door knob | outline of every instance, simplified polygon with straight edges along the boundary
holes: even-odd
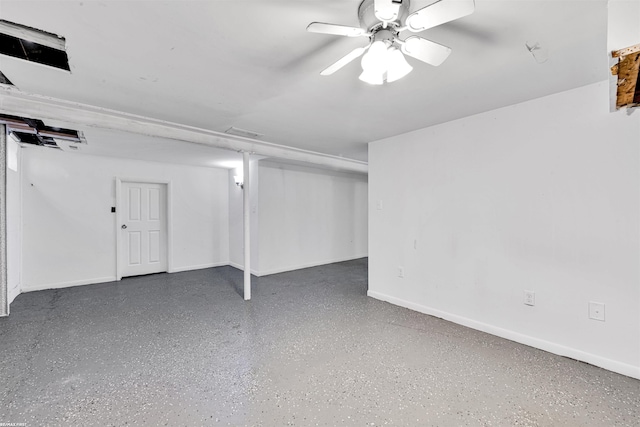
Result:
[[[124,223],[121,227],[122,230],[127,229],[127,225],[125,224]]]

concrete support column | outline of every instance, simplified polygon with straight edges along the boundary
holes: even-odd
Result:
[[[250,153],[245,151],[243,154],[243,213],[244,225],[243,229],[244,243],[244,300],[251,300],[251,273],[250,256],[251,252],[250,237],[250,169]]]
[[[7,142],[6,125],[2,124],[0,127],[0,316],[6,316],[9,314],[8,297],[7,269],[7,228],[6,226],[7,220]]]

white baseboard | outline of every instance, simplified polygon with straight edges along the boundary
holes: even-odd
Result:
[[[374,291],[368,290],[367,295],[373,298],[429,315],[497,336],[559,355],[578,360],[633,378],[640,379],[640,366],[636,366],[609,359],[573,348],[526,335],[510,330],[498,327],[446,312],[435,309]]]
[[[177,267],[172,268],[169,272],[170,273],[182,272],[187,271],[211,268],[229,265],[229,263],[227,262],[220,262],[216,263],[213,263],[197,265],[193,266]]]
[[[237,269],[244,271],[244,266],[241,264],[233,262],[229,262],[228,265]],[[251,274],[256,276],[259,277],[260,275],[256,270],[252,269],[251,272]]]
[[[23,286],[21,290],[23,293],[43,290],[64,288],[85,285],[95,284],[116,281],[116,276],[108,276],[104,277],[95,278],[64,282],[53,283],[33,285],[27,285]]]
[[[364,258],[365,258],[369,255],[364,255],[352,256],[344,258],[338,258],[295,265],[271,269],[259,272],[256,276],[263,276],[281,273],[291,271],[307,268],[336,263],[349,261]]]
[[[51,289],[58,289],[70,287],[102,283],[116,281],[116,276],[109,276],[107,277],[103,277],[95,278],[73,281],[23,286],[21,290],[23,292],[30,292]],[[171,273],[210,268],[228,265],[228,262],[221,262],[219,263],[214,263],[192,266],[181,267],[172,269]]]

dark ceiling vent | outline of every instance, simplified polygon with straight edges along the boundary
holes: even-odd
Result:
[[[60,128],[47,126],[40,120],[0,114],[0,124],[5,124],[7,127],[7,132],[12,135],[21,143],[52,147],[53,148],[60,148],[59,143],[64,143],[68,145],[70,143],[87,143],[82,133],[74,130]]]
[[[70,71],[67,55],[65,49],[65,39],[54,34],[18,24],[3,20],[0,20],[0,54],[14,57],[28,61],[34,62],[68,71]]]

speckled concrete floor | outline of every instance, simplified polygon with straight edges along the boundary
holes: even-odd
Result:
[[[181,426],[218,425],[358,425],[509,426],[640,426],[640,381],[557,356],[366,297],[366,263],[364,259],[255,279],[253,300],[246,304],[239,296],[243,273],[230,267],[125,279],[121,282],[25,294],[15,300],[10,318],[0,318],[0,422],[26,423],[30,426],[51,425],[158,425]]]

